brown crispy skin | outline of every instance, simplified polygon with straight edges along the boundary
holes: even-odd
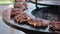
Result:
[[[60,22],[58,21],[51,20],[50,25],[50,29],[52,29],[54,31],[60,31]]]
[[[27,15],[24,13],[20,14],[19,14],[14,17],[14,20],[19,23],[22,23],[27,21]]]
[[[29,20],[28,18],[28,23],[33,26],[36,27],[46,27],[48,25],[41,20],[34,20],[30,18]]]

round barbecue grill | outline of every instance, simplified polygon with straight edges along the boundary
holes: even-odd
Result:
[[[37,2],[38,0],[35,0],[35,2],[32,1],[30,1],[31,3],[30,4],[31,6],[30,7],[28,6],[28,9],[25,10],[25,13],[32,17],[32,18],[40,18],[47,22],[48,25],[50,21],[50,19],[53,19],[57,21],[60,21],[60,16],[59,15],[60,15],[60,12],[59,12],[60,10],[59,9],[60,9],[60,4],[54,4],[54,3],[53,4],[50,4],[49,2],[48,3],[39,3]],[[54,31],[52,31],[49,29],[50,28],[49,25],[45,28],[43,30],[42,28],[35,28],[30,26],[30,25],[27,25],[27,24],[18,24],[14,22],[14,19],[11,18],[11,9],[12,7],[9,8],[10,8],[3,12],[3,14],[2,14],[2,18],[4,22],[11,27],[15,28],[14,28],[22,31],[25,32],[26,34],[60,34],[60,31],[59,32],[54,32]],[[38,5],[42,5],[42,6],[40,6],[40,8],[38,7]],[[31,5],[32,3],[34,3],[33,5]],[[44,6],[44,7],[41,7]],[[31,8],[31,7],[33,7]],[[29,3],[28,3],[29,4]],[[35,4],[35,5],[34,5]],[[43,16],[44,15],[44,16]]]

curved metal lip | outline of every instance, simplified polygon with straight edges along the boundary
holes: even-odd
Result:
[[[46,6],[60,6],[60,1],[42,1],[41,3],[41,1],[37,3],[32,1],[29,1],[35,4]]]

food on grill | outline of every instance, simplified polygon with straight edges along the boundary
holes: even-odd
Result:
[[[12,12],[11,10],[11,17],[14,17],[15,16],[15,12]]]
[[[19,10],[18,8],[13,8],[15,9],[12,9],[11,15],[14,16],[14,20],[18,23],[20,23],[29,22],[27,23],[35,27],[46,27],[48,25],[41,20],[34,20],[25,13],[24,12]]]
[[[30,25],[34,26],[35,27],[47,27],[47,24],[41,20],[35,20],[30,17],[26,14],[24,13],[23,13],[16,15],[14,18],[14,19],[16,22],[22,24],[20,23],[25,23],[25,22],[29,24]]]
[[[19,8],[24,10],[25,8],[26,10],[26,5],[17,3],[18,4],[14,4],[14,8]]]
[[[23,13],[23,10],[22,10],[18,8],[12,8],[11,15],[13,17],[18,14]]]
[[[19,8],[21,5],[17,3],[18,4],[14,4],[14,8]]]
[[[29,24],[35,27],[46,27],[48,25],[46,23],[41,20],[34,20],[30,18],[29,17],[28,22]]]
[[[16,15],[14,18],[14,20],[18,23],[22,23],[27,22],[27,15],[24,13],[23,13]]]
[[[14,16],[22,13],[23,12],[17,11],[15,12],[11,12],[11,17],[15,17]]]
[[[12,11],[24,11],[22,9],[18,8],[12,8]]]
[[[26,3],[23,2],[23,0],[17,0],[17,3],[14,4],[14,8],[12,8],[11,15],[14,19],[16,22],[22,24],[20,23],[25,23],[25,22],[29,24],[30,25],[34,26],[35,27],[46,27],[48,25],[46,23],[41,20],[35,20],[33,19],[24,12],[24,11],[27,7]],[[19,2],[18,3],[18,1],[19,1]]]
[[[52,20],[51,19],[50,25],[50,29],[52,29],[54,31],[60,31],[60,22]]]
[[[23,3],[25,9],[27,9],[27,4],[25,3]]]
[[[27,8],[27,3],[26,5],[25,0],[15,0],[18,1],[14,4],[14,8],[20,8],[24,10]]]
[[[24,11],[27,7],[27,3],[26,5],[25,0],[15,0],[18,1],[14,4],[14,8],[12,8],[11,16],[13,17],[18,14],[19,14]]]

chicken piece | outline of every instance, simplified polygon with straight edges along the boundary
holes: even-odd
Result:
[[[14,8],[20,8],[22,10],[26,9],[27,5],[25,4],[20,4],[16,3],[18,4],[14,4]]]
[[[19,8],[12,8],[12,11],[23,11],[23,9]]]
[[[17,11],[15,12],[11,12],[11,17],[15,17],[14,16],[22,13],[23,12]]]
[[[29,18],[27,19],[29,24],[35,27],[46,27],[48,25],[45,23],[41,20],[34,20],[31,18]]]
[[[25,3],[23,3],[24,7],[24,9],[27,9],[27,4]]]
[[[23,4],[16,3],[15,5],[14,3],[14,8],[17,8],[24,9],[23,5],[24,6]]]
[[[13,8],[11,12],[11,17],[13,17],[18,14],[23,13],[23,10],[22,10],[18,8]]]
[[[11,17],[14,17],[15,16],[15,12],[11,12]]]
[[[52,29],[54,31],[60,31],[60,22],[58,21],[51,20],[50,25],[50,29]]]
[[[15,0],[18,1],[14,4],[14,8],[18,8],[22,7],[24,9],[28,8],[27,7],[26,1],[24,0]]]
[[[18,8],[22,7],[22,4],[16,3],[15,5],[14,3],[14,8]]]
[[[23,13],[16,15],[14,18],[14,20],[18,23],[22,23],[27,22],[27,15],[24,13]]]

